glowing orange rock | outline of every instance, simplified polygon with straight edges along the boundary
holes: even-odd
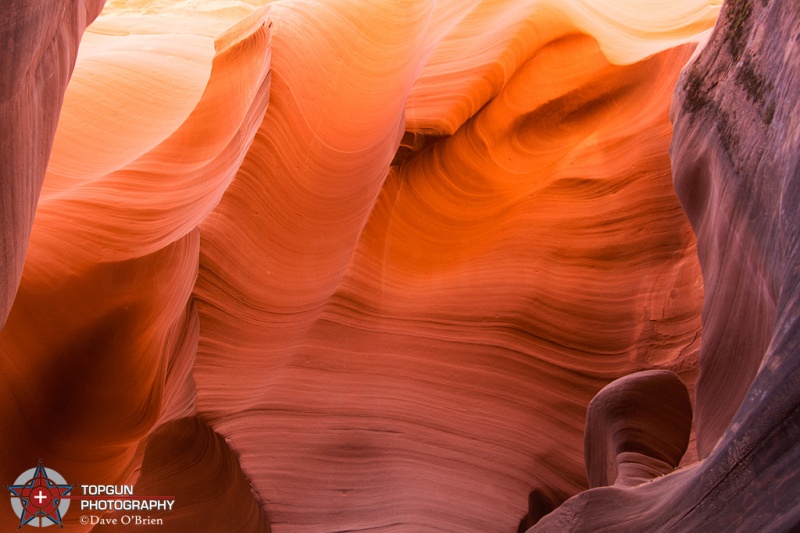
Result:
[[[198,270],[200,235],[197,225],[213,209],[236,171],[268,104],[269,89],[269,13],[265,7],[232,21],[216,20],[210,14],[194,17],[179,12],[170,20],[141,21],[103,15],[87,34],[64,105],[64,112],[37,211],[19,292],[0,339],[0,353],[6,378],[1,393],[9,406],[21,401],[23,409],[4,411],[3,434],[9,436],[4,467],[12,471],[35,460],[46,452],[62,459],[57,469],[68,479],[122,484],[137,479],[146,437],[157,425],[195,413],[195,386],[190,372],[195,360],[199,330],[197,310],[190,298]],[[70,513],[66,523],[77,524],[78,514]],[[134,118],[122,125],[126,112]]]
[[[611,380],[642,368],[669,368],[694,382],[702,288],[691,231],[673,194],[668,158],[670,97],[680,69],[692,50],[682,47],[627,66],[610,64],[597,42],[566,22],[558,24],[534,10],[497,33],[518,29],[521,36],[468,64],[440,62],[429,69],[395,59],[412,57],[420,18],[418,11],[306,10],[290,4],[274,6],[273,77],[270,108],[245,160],[218,207],[201,224],[201,267],[196,290],[201,327],[197,364],[198,408],[241,455],[242,467],[263,499],[274,530],[305,531],[392,527],[415,530],[500,531],[514,529],[526,511],[528,493],[542,485],[569,496],[585,487],[582,446],[585,408],[593,394]],[[495,89],[475,91],[497,57],[518,54]],[[400,155],[404,93],[410,87],[404,148]],[[468,81],[439,88],[437,82],[450,76]],[[441,88],[443,101],[420,101]],[[464,110],[446,100],[459,98],[471,101]]]
[[[153,2],[113,0],[84,39],[41,194],[19,293],[0,340],[0,354],[8,380],[0,394],[20,410],[4,413],[3,434],[12,435],[4,465],[29,464],[43,441],[65,462],[56,468],[69,479],[96,478],[114,484],[140,479],[137,490],[169,489],[188,502],[209,497],[210,471],[233,484],[242,528],[281,531],[368,529],[492,531],[514,530],[532,502],[549,506],[585,488],[582,446],[586,405],[608,382],[639,370],[668,369],[694,387],[703,289],[692,232],[671,189],[668,109],[676,78],[717,11],[714,1],[685,0],[660,13],[628,1],[583,2],[278,2],[265,9],[246,2]],[[203,523],[193,509],[174,514],[174,528],[192,529]],[[58,371],[44,382],[29,386],[32,368]]]

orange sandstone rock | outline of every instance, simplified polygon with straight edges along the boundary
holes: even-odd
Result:
[[[642,370],[657,397],[668,369],[694,389],[703,288],[693,232],[673,191],[669,156],[671,95],[680,71],[715,18],[717,3],[698,0],[675,1],[661,11],[623,0],[383,2],[224,2],[112,0],[83,41],[54,141],[16,300],[0,337],[2,434],[9,435],[2,464],[8,478],[43,454],[68,479],[137,484],[137,491],[172,490],[183,510],[174,515],[176,531],[218,526],[199,509],[221,477],[234,487],[219,509],[242,518],[233,529],[291,531],[379,529],[389,531],[508,531],[534,521],[566,498],[585,489],[584,422],[590,399],[611,381]],[[3,193],[15,215],[3,253],[6,302],[13,296],[38,184],[29,179],[25,198]],[[45,155],[33,153],[29,142],[24,157],[32,159],[41,177]],[[50,135],[57,97],[46,96]],[[677,423],[680,440],[688,438],[683,416]],[[664,464],[672,466],[681,458],[670,450]]]

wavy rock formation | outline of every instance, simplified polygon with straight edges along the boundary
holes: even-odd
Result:
[[[177,6],[157,17],[130,17],[123,13],[102,15],[86,33],[68,90],[38,206],[19,291],[0,338],[4,404],[12,407],[3,411],[4,477],[16,478],[20,465],[35,464],[39,457],[59,458],[60,463],[51,466],[66,478],[82,483],[129,484],[137,478],[147,435],[160,424],[195,413],[195,389],[192,372],[200,329],[196,305],[190,299],[198,270],[200,235],[198,225],[214,207],[239,166],[268,105],[270,48],[268,9],[247,8],[247,16],[225,17]],[[66,523],[77,527],[78,513],[70,513]],[[4,506],[3,522],[13,520]]]
[[[103,0],[79,0],[55,3],[42,0],[9,0],[0,5],[0,42],[3,48],[0,54],[0,330],[5,324],[20,282],[36,206],[48,161],[65,90],[74,66],[80,40],[85,28],[99,13]],[[4,440],[0,452],[0,475],[6,484],[13,480],[23,471],[36,463],[40,447],[25,461],[20,461],[20,453],[32,444],[30,437],[31,425],[36,425],[36,407],[21,404],[15,389],[30,383],[44,370],[59,365],[52,352],[46,360],[21,360],[14,362],[11,354],[0,350],[0,431]],[[0,509],[0,524],[7,525],[19,520],[12,515],[10,506],[4,504]],[[24,326],[32,336],[42,327],[34,321]],[[39,390],[51,388],[53,384],[46,377]],[[52,396],[49,407],[54,407]],[[21,381],[12,384],[15,377]]]
[[[695,230],[706,289],[703,317],[704,332],[696,394],[697,442],[702,463],[634,488],[603,488],[580,494],[543,519],[532,531],[795,531],[800,525],[800,513],[795,496],[800,488],[800,473],[796,466],[800,456],[800,329],[797,322],[800,315],[800,232],[796,208],[800,201],[800,92],[800,60],[796,50],[800,41],[800,10],[795,3],[737,0],[728,3],[707,47],[683,74],[672,113],[675,126],[672,154],[676,190]]]
[[[417,2],[398,13],[393,4],[349,2],[328,10],[290,3],[273,5],[273,80],[269,107],[249,152],[219,205],[202,223],[200,272],[196,288],[201,327],[195,374],[199,409],[241,455],[242,467],[263,499],[274,531],[412,530],[513,531],[527,510],[527,494],[541,486],[565,497],[584,488],[583,421],[589,398],[609,381],[639,369],[668,368],[694,381],[702,288],[691,231],[673,194],[667,153],[670,136],[668,107],[675,80],[692,49],[680,46],[648,58],[632,42],[633,27],[579,26],[578,3],[556,10],[546,4],[483,3],[456,16]],[[662,49],[692,31],[685,18],[665,33]],[[714,13],[695,4],[683,14],[698,28]],[[461,54],[465,40],[480,54]]]
[[[137,493],[174,493],[177,511],[163,517],[176,532],[203,528],[287,532],[374,530],[388,531],[667,530],[787,528],[799,522],[790,501],[797,489],[796,279],[797,73],[797,9],[774,1],[732,0],[706,48],[683,75],[670,126],[670,103],[680,72],[715,20],[720,2],[689,0],[642,6],[632,0],[300,1],[112,0],[84,36],[71,82],[59,104],[82,25],[99,6],[75,6],[52,43],[60,75],[42,80],[55,60],[41,52],[5,53],[3,62],[27,75],[3,83],[3,114],[22,126],[2,133],[14,141],[3,152],[3,298],[15,300],[0,336],[2,475],[11,480],[41,457],[73,483],[137,483]],[[32,15],[10,25],[12,38],[38,51],[57,20]],[[21,279],[20,268],[36,195],[38,202]],[[51,138],[52,150],[40,194],[39,185]],[[15,523],[9,508],[2,507],[0,523]],[[43,91],[18,91],[18,80]],[[80,530],[72,511],[66,524]]]

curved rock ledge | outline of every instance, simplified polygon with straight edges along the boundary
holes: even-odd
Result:
[[[677,468],[688,446],[692,420],[692,407],[687,389],[678,376],[668,371],[645,371],[632,374],[616,380],[605,387],[593,398],[588,407],[584,447],[584,453],[589,488],[613,485],[634,486],[670,473]]]

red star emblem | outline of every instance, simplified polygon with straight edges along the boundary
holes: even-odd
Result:
[[[18,497],[21,501],[23,511],[20,517],[20,522],[18,529],[32,521],[37,517],[41,520],[46,519],[63,528],[62,519],[59,507],[62,498],[68,494],[74,487],[74,485],[59,484],[48,478],[46,470],[41,463],[36,467],[33,477],[22,485],[14,485],[7,487],[14,497]]]

